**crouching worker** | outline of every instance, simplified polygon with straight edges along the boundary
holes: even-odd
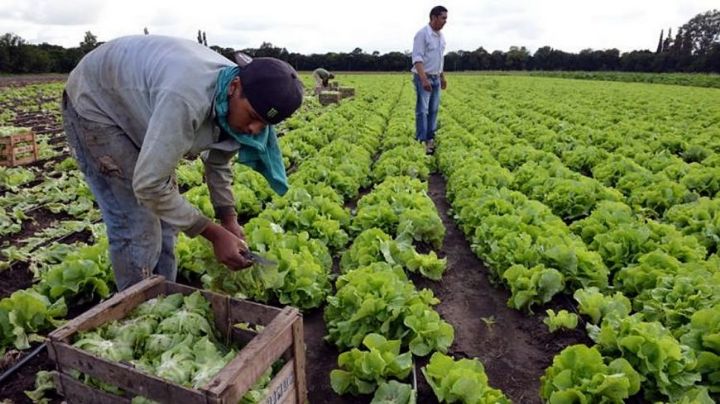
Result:
[[[71,150],[99,205],[107,230],[112,265],[118,289],[122,290],[156,273],[175,281],[177,271],[174,250],[179,230],[192,237],[200,235],[212,242],[216,259],[234,271],[252,265],[244,255],[247,250],[242,227],[238,224],[232,190],[232,156],[262,173],[275,191],[283,195],[287,190],[287,179],[273,126],[289,116],[302,104],[302,85],[294,69],[285,62],[271,58],[244,59],[236,56],[236,64],[212,50],[193,41],[169,37],[141,35],[120,38],[103,44],[84,57],[70,75],[63,96],[62,108],[65,130]],[[205,177],[219,224],[204,215],[180,195],[174,172],[183,158],[192,158],[200,155],[205,167]]]
[[[321,91],[329,89],[329,81],[335,78],[334,74],[331,73],[325,69],[321,68],[318,68],[313,71],[313,77],[315,80],[315,95],[319,94]]]

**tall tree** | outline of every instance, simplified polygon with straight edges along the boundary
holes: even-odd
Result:
[[[713,45],[720,43],[720,11],[716,10],[711,10],[697,15],[687,22],[681,29],[689,33],[692,49],[692,54],[697,55],[705,55],[710,51]]]
[[[663,37],[664,31],[662,28],[661,31],[657,48],[656,53],[661,53],[664,51],[663,46]]]
[[[16,34],[10,33],[6,33],[0,37],[0,71],[7,72],[15,72],[18,66],[22,65],[21,54],[22,54],[21,47],[25,44],[25,40]]]
[[[96,36],[90,31],[86,31],[84,37],[83,41],[79,43],[80,48],[84,54],[88,53],[94,49],[98,46],[97,36]]]
[[[205,31],[199,30],[198,31],[197,36],[197,40],[199,44],[206,46],[208,46],[207,43],[207,39]]]
[[[668,32],[666,37],[663,43],[663,51],[667,51],[670,50],[673,44],[672,37],[672,28],[668,28]]]
[[[512,45],[506,55],[506,65],[508,69],[513,70],[525,70],[530,58],[530,54],[525,46],[518,47]]]

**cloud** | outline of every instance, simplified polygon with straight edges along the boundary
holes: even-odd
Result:
[[[146,26],[151,34],[170,35],[194,39],[198,29],[206,31],[209,44],[237,48],[257,47],[263,42],[270,42],[294,52],[308,53],[349,52],[358,46],[367,52],[378,51],[383,53],[410,49],[414,33],[428,21],[428,13],[438,0],[368,0],[345,3],[340,7],[336,1],[329,0],[258,2],[249,7],[236,1],[222,0],[204,0],[201,4],[168,0],[0,0],[0,26],[4,32],[13,32],[32,43],[46,42],[68,47],[77,45],[89,30],[102,41],[129,34],[140,34]],[[598,49],[615,48],[624,51],[655,48],[660,29],[676,28],[697,14],[716,7],[717,0],[608,0],[600,1],[554,0],[534,1],[528,0],[453,0],[441,2],[449,9],[449,20],[444,30],[448,43],[448,50],[474,50],[481,46],[488,50],[507,50],[511,46],[525,46],[531,50],[547,45],[570,52],[588,48]]]
[[[3,0],[4,6],[0,6],[0,19],[6,18],[27,23],[34,23],[48,25],[53,25],[70,26],[80,24],[89,24],[97,22],[104,6],[102,1],[90,0],[75,0],[68,2],[49,0],[37,0],[33,1],[13,0]]]

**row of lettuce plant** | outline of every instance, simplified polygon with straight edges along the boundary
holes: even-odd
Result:
[[[619,402],[638,392],[641,386],[646,399],[668,399],[672,401],[695,400],[710,402],[708,391],[718,392],[717,347],[711,343],[720,330],[720,318],[717,314],[718,267],[717,256],[705,261],[708,252],[696,239],[685,237],[673,227],[648,220],[632,211],[629,206],[617,201],[600,202],[589,218],[573,223],[570,229],[582,238],[590,249],[599,252],[610,271],[609,289],[599,285],[574,291],[580,313],[590,316],[589,335],[598,344],[591,348],[569,347],[558,356],[542,380],[542,398],[551,401],[581,397],[590,401],[604,400]],[[502,189],[513,185],[512,173],[502,169],[487,153],[487,143],[492,144],[496,132],[503,134],[503,128],[481,119],[474,119],[472,135],[453,125],[445,129],[446,137],[441,137],[441,168],[449,178],[448,194],[453,195],[455,175],[476,178],[462,183],[488,184],[495,188],[489,192],[504,195],[507,203],[474,201],[467,204],[488,206],[499,213],[500,217],[468,212],[464,205],[455,207],[462,228],[467,215],[479,221],[476,238],[483,227],[503,216],[513,215],[513,210],[524,204],[523,198]],[[461,152],[471,149],[465,160],[458,155],[443,159],[446,143],[449,148],[459,144]],[[471,173],[453,169],[451,162],[461,160],[465,166],[471,157],[478,161],[478,154],[482,163],[467,168]],[[537,284],[546,284],[558,276],[538,271]],[[540,240],[530,236],[519,251],[526,251]],[[486,241],[495,247],[507,245],[507,237]],[[505,278],[516,278],[512,268],[505,271]],[[511,234],[510,240],[515,241],[519,238]],[[459,203],[469,194],[464,192]],[[547,245],[539,250],[547,252]]]
[[[411,386],[404,384],[412,368],[412,356],[433,355],[423,373],[440,402],[508,402],[501,392],[490,387],[482,364],[476,359],[455,361],[445,354],[454,339],[454,330],[432,307],[440,302],[427,288],[418,292],[404,271],[419,272],[430,279],[439,280],[446,266],[446,260],[438,258],[434,250],[426,254],[419,254],[414,246],[423,244],[437,249],[441,245],[445,230],[432,202],[427,194],[427,180],[432,162],[421,145],[412,139],[413,127],[410,93],[405,87],[404,99],[391,116],[384,134],[380,153],[374,165],[372,176],[375,183],[373,190],[358,201],[351,228],[356,236],[350,248],[343,253],[340,263],[341,274],[336,283],[337,294],[329,297],[325,315],[328,331],[327,339],[342,349],[351,349],[339,355],[338,369],[331,371],[331,384],[338,394],[375,394],[372,402],[381,402],[386,397],[393,397],[401,403],[415,402]]]
[[[603,100],[591,93],[582,98],[567,90],[563,97],[543,101],[546,91],[536,91],[532,102],[516,101],[521,98],[509,96],[504,100],[509,104],[498,103],[494,93],[492,107],[483,112],[494,120],[505,123],[515,135],[528,141],[533,147],[556,154],[571,169],[596,178],[607,186],[614,186],[628,198],[627,203],[644,216],[667,219],[677,225],[686,224],[667,218],[674,207],[684,211],[691,210],[701,216],[709,216],[710,222],[719,220],[713,209],[708,209],[707,199],[712,198],[720,192],[720,146],[718,142],[717,111],[710,102],[700,105],[691,101],[676,104],[670,110],[657,93],[657,87],[651,87],[642,104],[652,105],[652,109],[639,111],[633,101],[618,105],[608,102],[599,109],[596,105]],[[690,92],[684,95],[700,100],[712,96],[708,92]],[[711,223],[706,231],[718,234]],[[617,102],[618,94],[613,94],[612,101]],[[591,102],[593,106],[577,107]],[[694,230],[682,228],[684,232],[690,233]],[[633,91],[628,97],[638,97]]]

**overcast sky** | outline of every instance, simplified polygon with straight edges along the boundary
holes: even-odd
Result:
[[[369,53],[374,52],[405,51],[411,49],[413,34],[427,22],[430,8],[440,3],[449,9],[448,22],[443,31],[448,45],[447,50],[473,50],[481,46],[488,50],[508,50],[510,46],[527,46],[532,52],[544,45],[570,52],[577,52],[584,48],[601,49],[617,48],[623,51],[646,49],[655,50],[660,30],[672,27],[673,31],[697,14],[720,6],[719,0],[455,0],[441,2],[422,0],[307,1],[299,0],[278,1],[164,0],[0,0],[0,34],[11,31],[34,45],[45,42],[66,47],[75,47],[83,40],[85,31],[91,31],[101,42],[128,34],[142,34],[144,26],[150,33],[184,37],[194,40],[198,29],[205,30],[209,44],[238,49],[258,46],[264,41],[301,53],[349,52],[358,47]]]

